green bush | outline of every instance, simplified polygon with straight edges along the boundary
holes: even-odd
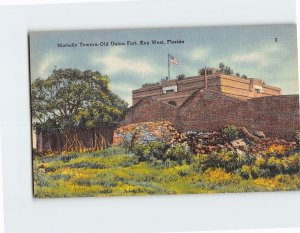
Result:
[[[285,169],[284,170],[285,166],[285,161],[286,160],[277,158],[273,156],[269,158],[267,162],[267,168],[269,168],[271,172],[272,175],[274,175],[278,174],[283,173]]]
[[[285,173],[290,174],[294,174],[299,173],[300,175],[300,153],[299,153],[292,155],[287,158],[286,157],[287,163],[287,168],[286,166],[287,172]]]
[[[191,163],[192,159],[192,154],[189,147],[186,143],[178,144],[177,144],[170,146],[160,141],[154,141],[156,142],[152,142],[145,144],[140,144],[136,145],[133,147],[133,151],[140,161],[147,161],[152,162],[157,165],[160,165],[166,167],[170,166],[171,165],[166,162],[169,161],[175,161],[179,163],[180,164],[187,163]],[[163,162],[158,162],[161,161]]]
[[[253,155],[241,155],[235,152],[231,151],[225,151],[221,152],[213,152],[209,155],[203,154],[195,155],[193,159],[193,169],[198,172],[202,173],[208,169],[215,169],[220,168],[227,172],[232,172],[236,173],[240,175],[245,179],[256,178],[271,178],[277,175],[282,174],[295,174],[300,173],[300,153],[279,158],[275,156],[266,157],[268,156],[260,157]]]
[[[199,172],[200,171],[204,171],[209,168],[221,168],[225,170],[227,172],[231,172],[236,170],[240,168],[244,165],[246,165],[251,166],[255,161],[256,157],[252,155],[241,155],[233,151],[223,151],[221,152],[213,152],[208,155],[196,155],[194,158],[196,164],[197,164]]]
[[[193,169],[197,172],[202,173],[209,168],[209,163],[208,165],[209,157],[207,154],[198,154],[194,156],[193,161]]]
[[[145,144],[138,144],[134,146],[132,150],[137,157],[138,157],[139,161],[152,161],[159,160],[164,158],[164,154],[166,151],[168,147],[166,144],[160,141],[155,141]]]
[[[280,158],[273,156],[266,158],[257,157],[253,165],[245,165],[243,166],[239,169],[237,169],[237,173],[239,173],[242,177],[247,179],[250,178],[271,178],[276,176],[280,174],[290,174],[290,175],[299,173],[300,171],[300,154],[293,154],[295,155],[291,155],[288,157],[284,157]]]
[[[178,161],[180,164],[185,163],[191,163],[192,158],[192,154],[188,145],[186,144],[188,143],[182,143],[180,144],[176,144],[167,149],[167,151],[163,154],[163,158],[166,160],[167,159]]]
[[[240,132],[238,128],[232,125],[226,125],[222,130],[222,136],[226,139],[230,141],[236,140],[236,139],[240,138]]]
[[[271,156],[267,161],[267,167],[271,172],[271,176],[274,176],[278,174],[295,174],[300,172],[300,154],[295,154],[287,157],[279,158]]]
[[[246,165],[243,165],[240,169],[236,170],[236,173],[240,175],[242,177],[246,179],[266,178],[268,178],[272,175],[271,174],[270,170],[266,168],[267,169],[262,169],[255,165],[250,166]]]
[[[237,173],[240,174],[243,178],[247,179],[252,178],[252,170],[251,166],[245,165],[243,165],[238,171]]]

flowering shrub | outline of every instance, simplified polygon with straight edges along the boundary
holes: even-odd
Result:
[[[208,169],[204,174],[205,180],[211,183],[227,183],[233,180],[234,176],[230,173],[225,172],[225,171],[220,168],[216,168],[218,169]]]
[[[263,177],[265,178],[270,177],[274,177],[279,174],[296,174],[300,172],[300,154],[295,154],[287,157],[277,158],[279,157],[274,156],[263,158],[258,157],[252,166],[245,165],[241,167],[242,168],[237,170],[240,175],[246,179],[251,178]]]
[[[284,145],[278,145],[274,144],[270,146],[269,146],[265,152],[266,155],[275,155],[282,156],[286,154],[290,149],[290,148]]]
[[[300,173],[300,154],[296,154],[285,156],[277,157],[279,156],[264,156],[260,157],[253,155],[240,155],[234,152],[230,151],[226,152],[224,151],[218,153],[214,152],[208,155],[206,154],[198,154],[193,157],[193,167],[195,171],[202,173],[209,169],[217,168],[221,168],[227,172],[233,172],[238,174],[246,179],[254,179],[260,177],[266,178],[270,177],[274,177],[279,174],[295,174]]]
[[[270,189],[275,188],[276,188],[278,184],[278,180],[274,179],[269,179],[261,178],[257,178],[259,179],[255,179],[253,182],[255,185]]]
[[[258,157],[255,161],[255,163],[254,164],[260,168],[262,168],[266,167],[267,163],[267,159],[266,158]]]

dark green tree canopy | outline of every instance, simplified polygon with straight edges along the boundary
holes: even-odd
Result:
[[[109,88],[109,77],[96,71],[89,70],[81,71],[77,69],[55,69],[47,79],[37,79],[32,82],[31,87],[31,97],[33,124],[34,128],[37,132],[42,131],[58,131],[62,132],[68,130],[75,130],[79,128],[93,128],[102,125],[114,125],[121,121],[125,114],[128,108],[128,104],[115,94]]]
[[[183,80],[185,78],[185,74],[180,74],[176,76],[177,80]]]
[[[219,72],[227,75],[231,75],[235,73],[234,72],[229,66],[225,66],[223,62],[222,61],[219,65]]]

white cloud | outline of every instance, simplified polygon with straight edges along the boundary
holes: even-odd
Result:
[[[134,84],[126,83],[114,83],[111,85],[111,89],[114,93],[118,93],[119,96],[123,99],[131,106],[132,104],[132,99],[131,94],[132,90],[137,88]]]
[[[101,56],[97,56],[92,59],[92,62],[98,64],[103,64],[105,73],[109,74],[113,74],[121,72],[127,71],[141,75],[147,75],[157,73],[157,69],[150,64],[149,62],[144,59],[137,58],[133,59],[134,58],[128,58],[123,55],[125,51],[124,49],[120,48],[113,48],[108,54]]]
[[[235,54],[231,56],[231,61],[236,63],[243,64],[248,64],[259,65],[263,67],[266,67],[273,64],[273,60],[277,53],[281,52],[281,47],[266,45],[256,49],[255,51],[251,51],[242,53]]]
[[[208,48],[204,48],[199,47],[195,48],[188,52],[187,53],[186,55],[191,59],[197,61],[202,60],[208,57],[209,53],[210,53],[210,49]]]
[[[252,53],[237,54],[232,56],[231,60],[234,62],[239,63],[255,64],[259,64],[263,66],[267,66],[269,63],[268,58],[265,53],[259,52],[250,52]]]
[[[41,78],[47,78],[50,74],[54,68],[55,65],[63,58],[58,55],[53,53],[47,53],[39,63],[38,66],[39,67],[37,71],[37,76]]]

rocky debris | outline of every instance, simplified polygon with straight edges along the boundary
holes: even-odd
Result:
[[[244,140],[245,139],[238,139],[231,141],[231,143],[232,147],[236,149],[236,150],[240,149],[238,150],[246,151],[248,150],[248,146]]]
[[[246,152],[242,150],[238,149],[236,149],[236,153],[239,155],[244,156],[246,155]]]
[[[223,139],[220,132],[215,132],[209,133],[203,132],[189,131],[185,133],[183,133],[185,138],[185,140],[191,149],[193,153],[197,154],[198,153],[208,153],[214,151],[221,151],[224,147],[223,143]],[[175,143],[177,142],[175,138]]]
[[[237,139],[233,141],[231,141],[231,143],[234,148],[244,147],[248,146],[247,145],[243,139]]]
[[[261,131],[255,131],[254,130],[253,135],[261,139],[264,138],[266,138],[265,134]]]
[[[264,138],[264,139],[260,141],[260,142],[253,145],[249,148],[248,152],[254,153],[255,154],[263,152],[269,150],[267,149],[275,145],[277,146],[281,146],[288,149],[288,150],[295,149],[296,149],[296,143],[293,141],[287,141],[282,139],[274,138]]]
[[[280,139],[266,137],[262,131],[249,132],[246,128],[242,127],[238,128],[241,136],[234,140],[229,140],[222,134],[222,130],[213,132],[204,132],[190,131],[182,133],[175,129],[170,122],[166,121],[160,122],[145,122],[136,124],[132,124],[120,127],[114,132],[113,145],[120,145],[128,147],[132,147],[137,144],[142,144],[157,141],[163,142],[171,146],[183,143],[187,143],[191,151],[195,154],[207,154],[214,151],[218,152],[226,150],[234,151],[242,155],[247,153],[256,154],[261,154],[268,150],[271,146],[280,145],[284,148],[293,149],[297,148],[296,142],[292,142]]]
[[[258,143],[262,142],[260,141],[262,140],[258,137],[250,133],[245,127],[240,127],[242,128],[239,128],[240,133],[243,134],[245,138],[246,138],[250,141]]]
[[[184,136],[177,131],[171,124],[170,122],[166,121],[160,122],[146,122],[134,124],[123,126],[115,130],[113,138],[113,145],[119,145],[128,147],[132,147],[136,144],[143,144],[156,141],[161,141],[166,143],[170,143],[175,137],[179,140],[184,140]]]

